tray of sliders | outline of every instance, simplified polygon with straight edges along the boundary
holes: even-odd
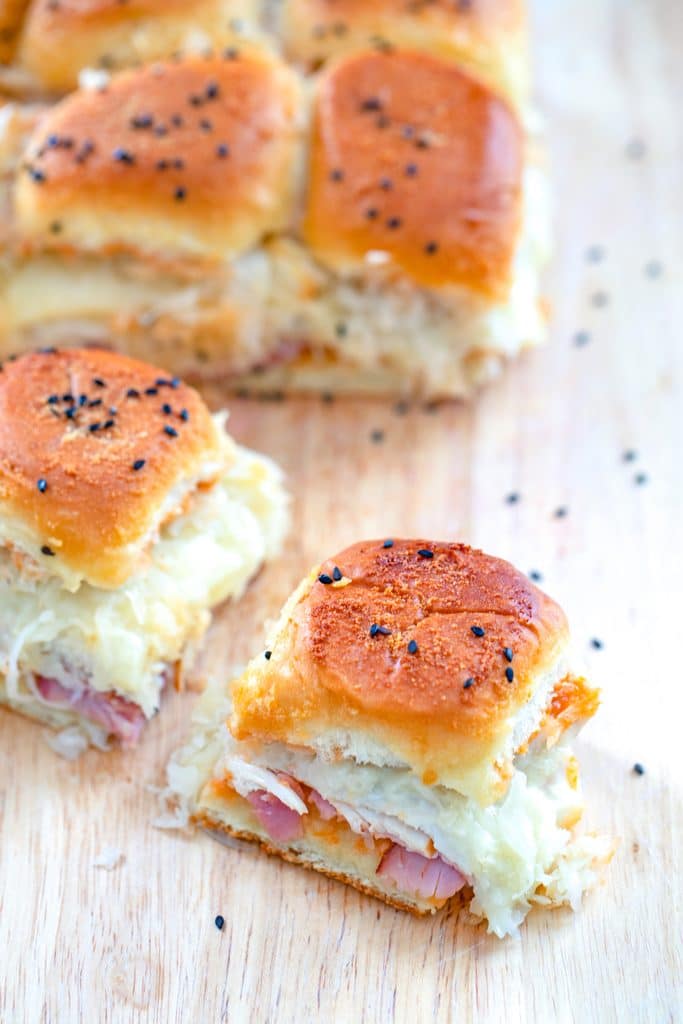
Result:
[[[673,44],[675,26],[636,3],[621,26],[638,72],[622,81],[609,34],[620,17],[579,4],[583,18],[522,1],[198,0],[8,0],[0,5],[0,597],[0,940],[6,952],[0,1018],[15,1021],[674,1020],[682,1002],[673,891],[682,795],[666,769],[674,726],[640,692],[670,654],[635,641],[672,615],[675,569],[667,549],[682,502],[678,484],[649,504],[650,489],[669,476],[682,403],[675,382],[675,236],[668,224],[681,202],[658,146],[674,85],[658,78],[644,97],[653,149],[628,121],[635,86]],[[658,349],[643,361],[642,331],[657,321]],[[647,962],[623,981],[625,951]]]

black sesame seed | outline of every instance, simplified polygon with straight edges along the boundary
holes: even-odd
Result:
[[[405,166],[405,172],[406,176],[411,177],[415,177],[418,173],[418,167],[415,163],[411,163]]]
[[[407,139],[411,139],[414,135],[414,128],[410,125],[405,125],[401,130],[401,134],[403,138]]]
[[[164,425],[164,431],[169,437],[174,438],[178,437],[178,431],[173,427],[169,425]]]
[[[101,424],[99,421],[91,424],[88,427],[89,432],[93,433],[98,432],[101,426]]]
[[[184,124],[182,116],[178,114],[174,114],[171,118],[171,122],[174,127],[180,127]]]
[[[70,393],[66,393],[62,395],[62,400],[67,403],[73,403],[74,401],[74,396]]]
[[[174,377],[167,383],[171,388],[176,389],[180,386],[181,381],[179,377]]]
[[[49,396],[47,400],[47,404],[52,405],[58,404],[59,400],[59,396],[54,394]]]
[[[136,459],[132,465],[132,469],[136,472],[140,470],[145,466],[146,460],[144,459]]]
[[[511,667],[507,667],[505,671],[505,676],[507,680],[510,684],[514,679],[514,671]]]
[[[418,549],[417,554],[421,557],[427,559],[431,559],[435,556],[432,550],[424,548]]]
[[[215,918],[215,925],[218,930],[222,930],[224,926],[225,922],[223,915],[217,915]]]
[[[505,499],[506,503],[511,505],[519,502],[520,498],[520,494],[517,492],[512,492],[507,495]]]
[[[425,245],[424,250],[426,254],[431,255],[435,254],[438,250],[439,247],[437,242],[431,241]]]
[[[395,542],[391,539],[386,539],[383,543],[382,547],[386,549],[388,548],[392,548],[394,543]]]
[[[209,132],[213,131],[213,125],[211,121],[207,119],[200,119],[199,126],[202,131]]]
[[[230,152],[229,146],[223,143],[216,146],[216,155],[220,158],[224,158],[228,156]]]
[[[601,650],[604,646],[602,641],[597,638],[591,638],[591,646],[596,650]]]
[[[370,97],[362,102],[361,106],[361,110],[367,112],[376,112],[382,110],[382,103],[380,99],[376,97]]]
[[[479,637],[483,637],[485,634],[485,630],[481,627],[477,625],[470,626],[472,632],[474,636]]]
[[[401,218],[397,217],[392,217],[387,220],[387,228],[391,230],[398,229],[402,223]]]
[[[151,127],[153,123],[153,118],[151,114],[141,114],[133,116],[130,120],[130,126],[134,129],[142,129]]]
[[[104,388],[106,386],[105,382],[102,378],[96,377],[91,380],[96,387]]]
[[[207,99],[212,100],[217,98],[219,94],[219,87],[216,82],[212,81],[207,84],[205,91],[205,95]]]
[[[186,197],[186,189],[181,186],[176,188],[174,192],[174,196],[175,200],[179,201],[183,201]]]
[[[463,686],[464,689],[468,689],[474,684],[474,680],[471,676],[464,681]]]
[[[503,650],[503,654],[505,658],[508,662],[512,662],[513,658],[513,650],[509,647],[505,647]]]
[[[580,330],[574,334],[573,342],[576,347],[583,347],[589,343],[590,339],[590,335],[588,331],[584,330]]]
[[[385,435],[383,430],[379,429],[373,429],[370,434],[370,438],[373,443],[380,443],[384,441]]]
[[[169,166],[169,162],[165,159],[159,159],[156,164],[156,169],[160,171],[166,170]]]
[[[378,633],[379,631],[379,625],[375,623],[373,623],[370,627],[370,628],[369,632],[370,636],[374,638]]]
[[[266,660],[270,660],[272,653],[269,649],[264,652],[264,656]]]
[[[134,155],[127,149],[120,147],[113,149],[112,158],[117,162],[123,163],[131,166],[135,161]]]
[[[425,149],[429,148],[429,142],[425,137],[417,139],[415,144],[417,148],[421,149]]]
[[[151,396],[159,394],[158,393],[158,388],[156,387],[150,387],[146,388],[144,393],[147,395],[151,395]]]
[[[634,462],[637,458],[637,453],[634,449],[629,449],[623,452],[622,458],[624,462]]]
[[[59,234],[62,230],[62,223],[59,221],[55,221],[50,224],[49,229],[51,233],[55,234]]]
[[[181,420],[185,422],[189,421],[189,413],[187,409],[182,409],[180,413],[179,414]]]
[[[45,493],[48,486],[46,478],[40,478],[37,482],[37,488],[40,493]]]
[[[409,653],[413,654],[417,653],[419,649],[416,640],[412,640],[407,644],[407,649]]]
[[[387,177],[382,177],[379,182],[379,187],[386,191],[391,190],[393,186],[393,183],[391,179]]]
[[[44,172],[38,169],[34,168],[28,168],[28,172],[33,181],[37,184],[41,184],[45,182],[46,178]]]
[[[536,570],[531,570],[529,573],[529,577],[532,581],[537,582],[542,582],[543,578],[542,574]]]
[[[332,577],[324,573],[319,575],[318,580],[321,584],[328,585],[333,582]]]
[[[109,429],[115,426],[115,422],[113,419],[109,419],[104,422],[102,430],[103,429]]]
[[[645,770],[644,766],[640,763],[634,763],[632,771],[639,776],[645,775]]]
[[[109,406],[109,413],[112,417],[116,415],[118,411],[116,407],[115,406],[111,406],[110,408]]]
[[[344,323],[340,322],[335,325],[335,332],[337,337],[341,338],[346,336],[348,332],[348,326]]]
[[[172,413],[172,408],[170,404],[166,403],[165,402],[162,406],[162,412],[167,415],[173,414]]]
[[[72,420],[75,418],[76,413],[76,409],[73,407],[69,407],[65,412],[65,417]]]
[[[333,578],[336,583],[342,579],[342,572],[336,565],[333,570]]]
[[[554,510],[554,518],[565,518],[568,513],[568,508],[565,506],[560,506]]]
[[[367,209],[365,215],[367,219],[373,220],[377,218],[379,214],[379,212],[376,208],[372,207]]]
[[[79,394],[78,404],[81,408],[82,407],[87,404],[88,399],[86,394],[81,394],[80,396]]]
[[[51,557],[55,557],[55,553],[48,545],[43,545],[41,548],[41,553],[46,556]]]
[[[646,473],[640,472],[634,476],[634,481],[636,485],[641,486],[648,482],[648,477]]]
[[[135,388],[132,387],[127,390],[126,395],[129,398],[137,398],[140,396],[140,392]]]
[[[333,169],[330,173],[330,180],[334,182],[339,182],[343,180],[344,176],[344,172],[340,169]]]

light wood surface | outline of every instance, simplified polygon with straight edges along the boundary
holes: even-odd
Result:
[[[152,828],[157,805],[149,786],[160,782],[167,757],[183,738],[193,698],[173,695],[136,754],[89,754],[74,766],[53,756],[39,728],[3,711],[0,716],[0,1021],[25,1022],[402,1021],[663,1022],[683,1019],[681,916],[683,641],[680,628],[683,410],[681,382],[683,163],[683,8],[670,0],[537,0],[535,22],[538,92],[549,135],[557,210],[557,254],[550,281],[554,318],[551,345],[524,358],[472,405],[398,413],[384,403],[233,403],[232,428],[238,438],[275,456],[286,469],[295,500],[295,527],[282,559],[262,574],[241,605],[223,610],[213,632],[208,661],[226,674],[262,644],[263,625],[309,564],[360,537],[400,535],[463,539],[543,574],[545,588],[563,604],[571,619],[578,654],[604,689],[604,705],[580,744],[591,822],[622,838],[606,884],[580,912],[533,913],[518,939],[501,942],[449,915],[416,921],[334,883],[260,855],[224,849],[202,836],[191,842]],[[110,872],[92,864],[106,844],[122,849],[126,861]],[[588,344],[575,345],[577,331],[590,332]],[[227,921],[221,933],[212,923],[219,912]],[[636,760],[647,768],[642,778],[631,772]],[[621,461],[631,447],[639,453],[636,462]]]

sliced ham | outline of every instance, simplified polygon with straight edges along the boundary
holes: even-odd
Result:
[[[43,700],[62,706],[67,705],[85,718],[101,726],[111,735],[117,738],[124,747],[134,746],[138,741],[147,720],[141,708],[136,704],[112,692],[100,692],[88,687],[79,690],[66,688],[56,679],[37,675],[34,680]]]
[[[440,857],[428,858],[395,844],[384,855],[377,871],[378,875],[394,882],[401,891],[425,899],[433,898],[446,899],[455,894],[466,884],[466,880],[457,869],[447,863]]]
[[[315,789],[311,789],[308,798],[311,803],[315,806],[321,818],[326,821],[330,820],[338,816],[338,813],[334,806],[322,797]]]
[[[261,825],[272,839],[281,842],[288,842],[301,837],[303,833],[303,828],[301,817],[297,812],[288,807],[272,794],[264,790],[255,790],[247,794],[246,798],[251,805]]]

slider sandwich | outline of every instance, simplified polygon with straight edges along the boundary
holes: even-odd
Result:
[[[192,56],[117,73],[101,88],[80,89],[49,109],[9,103],[0,113],[0,197],[5,213],[0,234],[0,353],[40,346],[100,341],[138,358],[150,359],[175,374],[219,378],[252,391],[417,394],[434,398],[465,395],[501,370],[507,359],[542,340],[546,331],[538,277],[546,257],[546,181],[537,154],[515,107],[479,78],[431,52],[397,51],[348,53],[309,79],[267,52],[237,52],[225,57]]]
[[[89,742],[103,748],[112,737],[127,747],[137,742],[147,720],[158,710],[164,688],[181,682],[210,620],[210,608],[228,597],[237,597],[265,559],[277,553],[286,523],[286,500],[279,471],[268,459],[237,446],[224,431],[224,414],[212,416],[197,392],[155,368],[119,355],[96,350],[40,351],[6,362],[0,371],[0,703],[61,730],[54,746],[67,755],[79,753]]]
[[[312,572],[288,600],[267,647],[229,687],[207,689],[196,716],[194,734],[168,767],[180,823],[189,818],[204,829],[257,842],[269,852],[341,880],[396,907],[424,915],[461,900],[500,937],[515,931],[532,906],[578,905],[612,852],[609,841],[575,831],[583,810],[572,739],[598,706],[598,693],[569,669],[567,621],[559,607],[509,564],[460,544],[389,540],[355,544]]]
[[[520,105],[527,104],[529,97],[529,63],[526,0],[475,0],[471,3],[451,0],[371,0],[287,0],[279,5],[279,26],[285,53],[291,60],[308,68],[315,68],[330,60],[353,51],[400,48],[425,51],[469,69],[493,88]]]

